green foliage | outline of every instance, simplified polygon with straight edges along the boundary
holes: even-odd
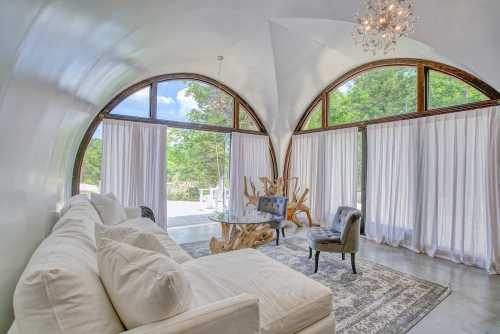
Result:
[[[229,135],[212,132],[169,128],[167,144],[168,148],[167,176],[169,185],[169,200],[199,200],[199,189],[215,188],[223,180],[226,187],[228,183],[227,176],[229,172]],[[225,126],[232,126],[233,102],[232,97],[211,86],[191,81],[188,87],[188,92],[198,104],[198,108],[189,112],[187,116],[191,122]]]
[[[356,122],[409,112],[416,112],[416,87],[417,77],[415,68],[395,67],[390,67],[369,71],[347,82],[341,87],[333,91],[329,94],[329,125]]]
[[[207,189],[211,187],[216,187],[221,179],[228,175],[229,167],[227,135],[219,133],[184,129],[173,129],[169,129],[167,142],[168,146],[167,176],[169,187],[169,200],[199,200],[199,189]]]
[[[436,108],[445,107],[464,104],[487,100],[488,100],[488,97],[469,85],[453,77],[434,71],[430,71],[429,76],[429,108]]]
[[[255,122],[246,109],[241,105],[239,107],[239,129],[258,131],[259,129]]]
[[[188,86],[187,95],[193,97],[198,105],[198,109],[193,109],[187,114],[187,118],[193,123],[197,123],[231,127],[233,123],[233,98],[221,90],[209,85],[195,81],[188,81]]]
[[[92,138],[90,143],[86,151],[82,167],[81,178],[82,183],[94,185],[98,186],[100,182],[101,178],[101,172],[102,150],[102,140],[98,138]]]
[[[320,101],[314,108],[304,126],[304,129],[307,130],[313,129],[317,129],[322,127],[322,105]]]

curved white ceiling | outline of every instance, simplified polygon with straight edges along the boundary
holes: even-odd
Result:
[[[34,219],[48,221],[55,202],[68,194],[74,156],[84,132],[97,112],[119,91],[144,78],[163,73],[192,72],[207,75],[223,82],[242,95],[254,108],[268,129],[277,148],[280,165],[291,133],[306,106],[330,82],[341,74],[358,65],[376,59],[352,44],[351,36],[353,15],[362,7],[361,1],[329,0],[142,0],[66,0],[0,0],[0,149],[1,155],[0,196],[9,209],[6,218],[11,223],[25,223]],[[402,41],[397,52],[387,56],[425,58],[452,64],[473,73],[500,90],[500,67],[498,61],[500,54],[500,2],[495,0],[417,0],[418,25],[412,40]],[[38,240],[45,231],[44,224],[28,225],[34,229],[32,236],[24,237],[26,242]],[[224,55],[222,71],[218,76],[217,55]],[[20,231],[6,229],[5,233],[15,234]],[[7,273],[19,273],[17,267]],[[20,241],[13,235],[11,243]]]

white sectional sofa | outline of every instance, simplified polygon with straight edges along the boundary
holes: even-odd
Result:
[[[78,196],[71,199],[49,237],[44,240],[33,255],[18,283],[14,297],[14,310],[16,319],[8,334],[27,334],[88,333],[95,332],[95,328],[106,328],[107,333],[148,334],[192,333],[197,334],[248,334],[252,333],[273,334],[292,334],[335,333],[335,321],[332,309],[332,295],[328,288],[253,249],[248,249],[193,259],[160,228],[149,219],[140,218],[140,210],[127,210],[129,220],[123,223],[156,234],[168,251],[169,256],[183,268],[191,286],[192,292],[191,306],[188,310],[167,319],[144,325],[128,330],[124,327],[109,298],[99,276],[94,231],[95,223],[101,223],[101,218],[86,196]]]

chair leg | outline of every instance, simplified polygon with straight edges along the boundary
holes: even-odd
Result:
[[[282,230],[282,235],[284,239],[285,237],[285,228],[282,228],[281,232]]]
[[[276,244],[278,247],[279,243],[280,234],[279,231],[280,233],[279,229],[276,229]]]
[[[309,259],[313,258],[312,257],[312,249],[313,248],[309,247]]]
[[[355,264],[355,253],[351,253],[351,262],[353,274],[357,274]]]
[[[342,253],[342,260],[345,260],[345,253]]]
[[[316,251],[315,256],[315,268],[314,273],[317,273],[318,269],[319,258],[320,252],[320,251]]]

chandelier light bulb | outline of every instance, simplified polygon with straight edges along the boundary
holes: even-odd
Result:
[[[366,0],[366,13],[361,16],[357,15],[358,26],[352,34],[356,44],[360,44],[364,50],[375,54],[381,49],[385,54],[394,50],[398,40],[402,37],[406,37],[413,33],[416,20],[413,10],[416,0]]]

